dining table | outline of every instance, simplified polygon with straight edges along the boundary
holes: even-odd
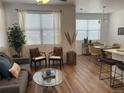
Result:
[[[95,46],[97,45],[94,45],[94,48],[99,49],[111,49],[111,47],[107,46],[99,45]]]

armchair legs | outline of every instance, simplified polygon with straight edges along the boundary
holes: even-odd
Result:
[[[48,62],[48,66],[50,69],[50,65],[51,61],[53,61],[53,65],[54,67],[54,62],[55,60],[51,59],[50,58]],[[60,70],[63,65],[63,60],[56,60],[57,61],[61,62],[60,63]]]
[[[30,65],[31,69],[32,67],[33,62],[34,64],[34,69],[36,72],[37,66],[37,62],[40,62],[41,65],[41,61],[44,61],[45,63],[45,67],[49,67],[50,69],[50,64],[52,60],[53,62],[53,67],[55,63],[55,61],[59,61],[60,65],[60,70],[64,64],[63,61],[63,59],[56,60],[50,59],[48,59],[48,65],[47,63],[47,59],[43,59],[45,60],[41,60],[37,61],[31,60]]]
[[[39,62],[41,66],[41,61],[44,61],[45,63],[45,67],[47,67],[47,59],[42,60],[36,61],[31,61],[30,66],[32,69],[32,62],[34,63],[34,68],[36,72],[37,65],[37,62]]]
[[[35,72],[36,70],[36,62],[34,62],[35,68]]]
[[[45,61],[45,67],[47,67],[47,58]]]

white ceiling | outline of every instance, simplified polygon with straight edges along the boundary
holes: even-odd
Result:
[[[109,13],[112,12],[119,10],[124,9],[124,0],[76,0],[76,12],[81,12],[96,13],[101,13],[103,10],[103,6],[106,6],[105,12]],[[83,8],[83,10],[80,10],[80,8]]]
[[[58,0],[50,0],[50,3],[48,4],[72,4],[76,5],[76,12],[79,13],[101,13],[103,9],[101,8],[104,6],[106,6],[105,12],[108,13],[123,9],[124,9],[124,0],[67,0],[67,2],[63,2]],[[3,0],[4,2],[8,2],[23,3],[31,3],[36,4],[36,1],[34,0]],[[83,10],[80,10],[80,8],[83,8]]]

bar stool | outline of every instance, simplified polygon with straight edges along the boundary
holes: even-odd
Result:
[[[99,77],[100,80],[109,79],[110,79],[110,86],[112,86],[112,65],[113,67],[116,63],[120,63],[121,61],[116,60],[109,58],[101,58],[100,72]],[[102,71],[103,67],[103,64],[105,64],[109,66],[109,71],[103,71],[105,72]],[[104,77],[103,79],[102,75],[104,73],[109,73],[111,74],[107,77]]]
[[[116,63],[115,72],[114,71],[114,76],[112,84],[112,87],[116,87],[114,88],[119,87],[120,87],[124,86],[124,63],[122,62],[120,63]],[[121,72],[122,73],[118,73],[117,71],[117,67]],[[117,84],[115,84],[115,80],[116,81],[120,82]]]

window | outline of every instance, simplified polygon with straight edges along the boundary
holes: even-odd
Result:
[[[26,36],[27,43],[28,45],[37,44],[59,44],[60,42],[60,25],[59,27],[60,23],[60,19],[59,15],[60,17],[59,13],[42,13],[38,14],[36,13],[32,14],[28,13],[27,15],[26,13],[26,18],[25,22],[26,20],[25,24]]]
[[[88,37],[89,40],[99,40],[100,38],[100,27],[99,20],[76,20],[76,32],[78,33],[76,39],[77,40],[85,40],[83,39]]]

